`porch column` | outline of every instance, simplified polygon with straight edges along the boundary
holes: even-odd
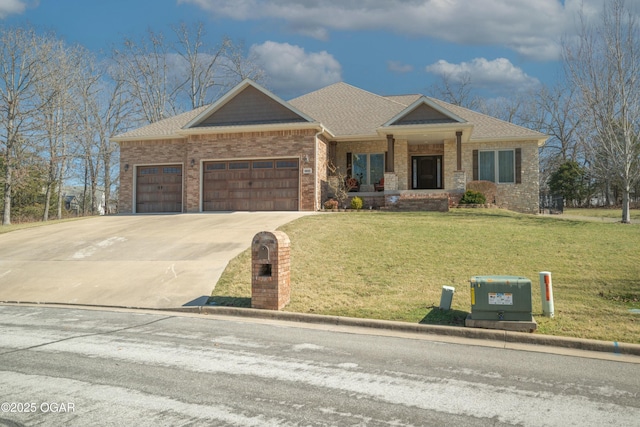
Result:
[[[337,166],[337,142],[335,141],[330,141],[329,146],[329,164],[335,166]]]
[[[462,150],[461,143],[462,131],[457,131],[456,134],[456,145],[457,165],[457,171],[461,171],[462,169]]]
[[[395,141],[393,135],[387,135],[387,153],[385,167],[385,172],[389,173],[393,173],[394,171],[394,145]]]

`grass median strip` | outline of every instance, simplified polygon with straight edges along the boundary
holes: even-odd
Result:
[[[451,325],[462,325],[470,307],[469,278],[475,275],[520,275],[532,279],[534,315],[539,324],[538,333],[634,343],[640,343],[640,316],[629,311],[640,306],[640,266],[638,255],[640,226],[570,220],[518,214],[503,210],[463,210],[442,213],[419,212],[412,213],[370,212],[325,214],[301,218],[281,228],[291,238],[291,301],[285,311]],[[248,307],[251,295],[251,258],[248,249],[229,264],[212,295],[217,304]],[[542,318],[538,275],[540,271],[552,271],[555,302],[555,319]],[[456,287],[451,311],[443,312],[438,307],[443,284]]]

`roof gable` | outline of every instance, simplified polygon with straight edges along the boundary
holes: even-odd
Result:
[[[457,123],[464,123],[467,121],[435,103],[425,97],[421,97],[410,105],[404,110],[383,125],[385,126],[404,125],[420,125]]]
[[[307,113],[323,124],[332,134],[345,137],[375,136],[377,128],[394,116],[405,109],[407,105],[350,85],[343,82],[338,82],[289,101],[291,105]]]
[[[249,79],[242,82],[186,125],[182,129],[212,127],[276,124],[283,123],[296,123],[313,122],[313,120],[287,103]]]

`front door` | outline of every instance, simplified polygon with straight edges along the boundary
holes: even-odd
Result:
[[[412,157],[412,189],[442,189],[442,155],[433,155],[431,156],[416,156]]]

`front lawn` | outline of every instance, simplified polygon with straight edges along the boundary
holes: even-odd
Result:
[[[335,213],[304,217],[281,228],[291,238],[291,301],[285,311],[454,325],[462,325],[470,307],[469,278],[476,275],[522,275],[532,280],[534,315],[539,324],[538,333],[636,343],[640,343],[640,315],[630,313],[630,308],[640,308],[640,226],[572,220],[517,214],[503,210],[471,210],[462,209],[444,213],[401,213],[381,212]],[[251,294],[250,251],[246,250],[229,264],[213,293],[213,301],[219,304],[249,306]],[[555,319],[542,318],[538,275],[540,271],[552,271],[555,302]],[[451,312],[442,312],[438,308],[443,284],[456,288]]]
[[[620,221],[622,217],[622,208],[564,208],[564,215],[589,217],[598,218],[607,218],[616,219]],[[631,209],[630,213],[631,221],[636,222],[640,220],[640,209]]]

